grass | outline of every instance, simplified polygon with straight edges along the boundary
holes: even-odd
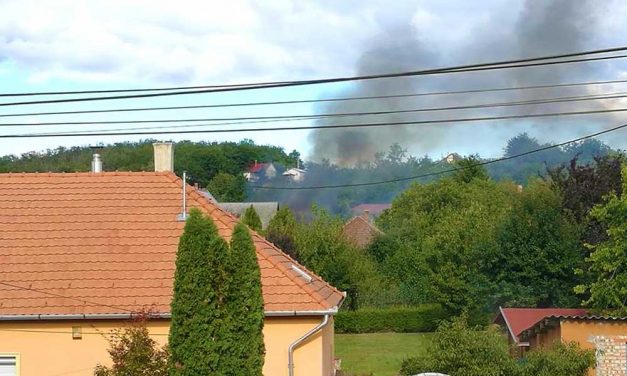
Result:
[[[431,339],[431,333],[372,333],[368,334],[336,334],[335,339],[335,355],[342,360],[342,370],[359,375],[371,373],[375,376],[395,376],[399,370],[403,359],[408,357],[422,354]]]

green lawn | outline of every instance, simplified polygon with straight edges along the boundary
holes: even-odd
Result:
[[[371,334],[336,334],[335,339],[335,353],[337,357],[342,359],[342,370],[359,374],[367,374],[371,372],[375,376],[395,376],[399,370],[403,359],[410,356],[420,355],[428,344],[431,337],[431,333],[373,333]]]

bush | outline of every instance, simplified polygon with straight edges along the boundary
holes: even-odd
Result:
[[[341,311],[336,315],[335,324],[335,331],[338,333],[362,333],[385,332],[427,332],[434,331],[437,327],[440,321],[446,318],[446,312],[438,305],[432,304],[420,305],[422,306],[410,307],[372,308],[366,308],[353,311]]]
[[[517,364],[509,354],[509,348],[506,340],[496,328],[491,327],[486,330],[468,327],[466,317],[461,317],[450,323],[443,323],[438,329],[433,338],[432,345],[428,348],[428,352],[424,357],[407,359],[403,362],[400,374],[404,376],[414,375],[424,372],[438,372],[453,376],[515,376],[518,372]]]
[[[552,346],[546,349],[540,349],[529,353],[522,367],[524,376],[586,376],[588,370],[595,365],[595,355],[594,350],[582,350],[576,342],[565,343],[555,342]]]

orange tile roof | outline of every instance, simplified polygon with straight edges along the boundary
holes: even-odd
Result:
[[[178,240],[185,223],[176,219],[181,210],[182,180],[171,173],[139,172],[109,172],[105,173],[22,173],[0,174],[0,315],[17,315],[122,314],[147,308],[156,313],[169,314]],[[266,313],[282,311],[322,311],[336,308],[344,297],[340,292],[298,264],[261,236],[253,234],[262,277],[262,286]],[[224,238],[229,240],[237,219],[210,202],[192,187],[187,186],[187,206],[199,208],[212,218]],[[306,271],[313,279],[310,283],[292,268],[292,264]]]
[[[375,238],[384,233],[376,227],[367,219],[362,216],[357,216],[353,218],[343,226],[342,233],[347,240],[353,244],[361,248],[365,248],[372,243]]]

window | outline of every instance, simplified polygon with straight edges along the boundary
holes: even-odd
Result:
[[[0,376],[18,376],[18,362],[17,355],[4,355],[0,354]]]

